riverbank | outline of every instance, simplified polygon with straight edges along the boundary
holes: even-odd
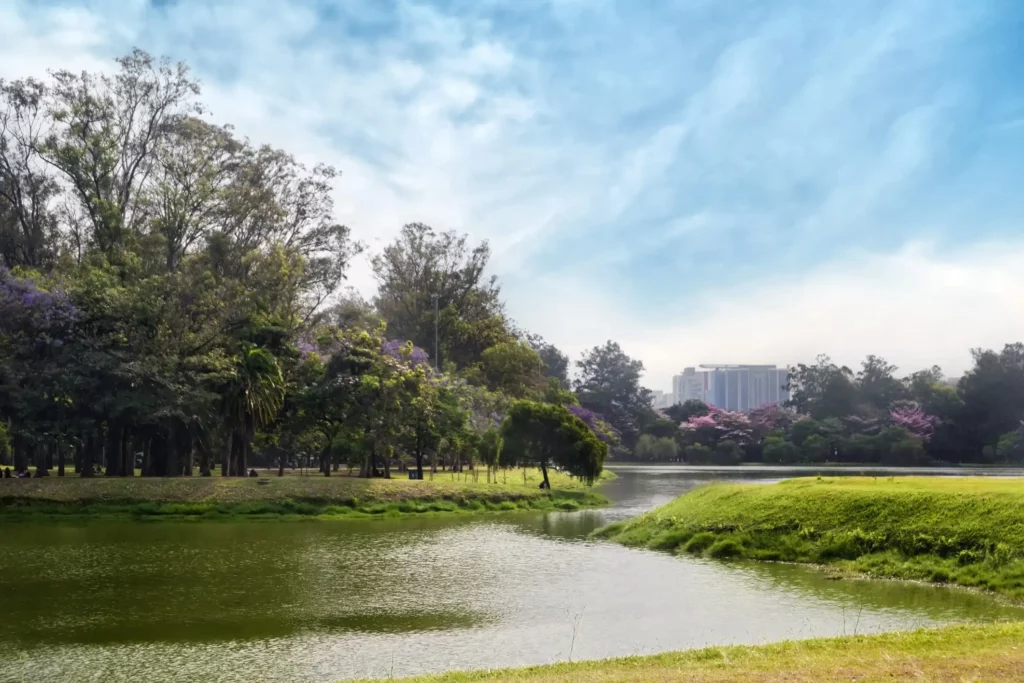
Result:
[[[986,478],[856,477],[820,478],[794,479],[771,485],[713,485],[698,489],[642,516],[607,526],[596,534],[624,544],[712,557],[794,562],[828,565],[838,571],[882,578],[921,580],[988,589],[1016,599],[1024,598],[1024,481]]]
[[[959,626],[888,634],[794,641],[758,646],[719,647],[646,656],[562,664],[488,672],[458,672],[407,679],[405,683],[461,683],[495,681],[512,681],[522,683],[552,683],[570,680],[582,683],[638,682],[659,681],[766,683],[770,682],[809,683],[856,680],[999,681],[1024,680],[1024,622],[1003,624]]]
[[[522,510],[573,510],[604,505],[608,502],[601,494],[564,474],[550,472],[551,490],[538,489],[541,478],[539,471],[517,470],[499,473],[494,483],[487,483],[484,474],[437,473],[433,480],[415,481],[404,479],[361,479],[353,477],[296,476],[255,478],[184,477],[174,478],[75,478],[5,479],[0,482],[0,520],[22,520],[115,517],[142,519],[322,518],[391,518],[409,515]],[[608,472],[600,481],[615,477]]]

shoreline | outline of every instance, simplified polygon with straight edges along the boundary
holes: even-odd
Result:
[[[999,622],[991,624],[970,624],[868,635],[858,635],[779,642],[752,646],[729,646],[667,652],[662,654],[585,661],[489,671],[458,671],[401,679],[407,683],[458,683],[512,681],[520,683],[553,683],[569,680],[589,683],[662,681],[669,682],[764,683],[771,680],[791,683],[814,683],[835,680],[1024,680],[1024,622]],[[382,679],[365,679],[355,683],[371,683]]]
[[[605,506],[609,501],[594,488],[586,487],[562,475],[553,476],[552,490],[535,488],[534,479],[540,475],[527,472],[524,483],[485,483],[465,477],[461,481],[439,476],[434,480],[362,479],[349,477],[187,478],[55,478],[0,481],[0,521],[21,522],[53,522],[98,519],[123,519],[139,521],[295,520],[304,519],[337,520],[392,519],[417,516],[528,511],[568,511]],[[523,482],[521,471],[505,478]],[[615,478],[611,473],[601,481]]]
[[[774,484],[712,484],[688,493],[663,506],[635,518],[610,524],[592,534],[624,545],[725,560],[782,562],[814,566],[837,578],[909,580],[984,590],[1017,602],[1024,600],[1024,542],[1024,487],[1001,478],[821,477],[788,480]]]

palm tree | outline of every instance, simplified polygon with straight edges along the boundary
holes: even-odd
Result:
[[[282,406],[285,392],[283,376],[276,359],[269,351],[246,343],[235,360],[232,376],[223,393],[223,409],[229,431],[225,457],[228,463],[227,475],[244,476],[247,470],[247,459],[256,430],[272,422]]]

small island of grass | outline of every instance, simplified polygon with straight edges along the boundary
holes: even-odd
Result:
[[[1019,480],[984,478],[916,478],[822,477],[796,479],[772,485],[711,485],[687,494],[641,517],[607,526],[596,534],[625,544],[712,557],[824,564],[846,572],[882,578],[920,580],[982,588],[1015,598],[1024,598],[1024,485]]]
[[[50,478],[5,480],[0,488],[0,520],[24,520],[111,517],[143,519],[376,518],[417,514],[530,510],[573,510],[607,504],[604,497],[579,481],[559,472],[549,472],[551,489],[538,488],[543,476],[539,470],[521,469],[498,473],[492,482],[485,481],[483,474],[438,472],[432,480],[372,479],[340,476],[330,477],[294,476],[255,478],[189,477],[167,478]],[[602,481],[615,475],[604,473]]]

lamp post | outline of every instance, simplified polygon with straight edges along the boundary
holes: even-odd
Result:
[[[432,294],[435,312],[435,328],[434,363],[435,372],[439,369],[439,363],[438,359],[439,355],[439,336],[438,332],[439,320],[439,306],[438,302],[439,298],[438,294]]]

